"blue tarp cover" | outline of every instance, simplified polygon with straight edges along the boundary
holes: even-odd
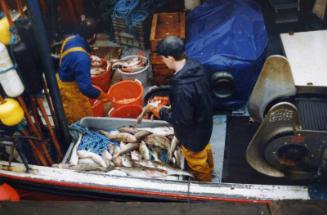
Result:
[[[215,71],[219,70],[230,71],[240,70],[249,67],[259,61],[267,45],[268,39],[262,14],[259,6],[252,0],[208,0],[188,14],[187,19],[187,37],[185,45],[187,56],[197,60],[203,64],[209,69]]]

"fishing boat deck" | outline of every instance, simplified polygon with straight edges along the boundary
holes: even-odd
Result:
[[[99,201],[95,202],[83,201],[65,202],[61,201],[53,202],[27,201],[23,201],[19,203],[12,203],[6,202],[0,203],[0,214],[14,214],[27,215],[31,214],[38,215],[44,214],[53,215],[62,214],[60,215],[77,214],[84,215],[95,214],[99,215],[106,214],[141,214],[145,215],[149,214],[153,215],[160,214],[186,214],[190,215],[195,214],[225,214],[234,215],[238,214],[265,215],[287,215],[291,210],[293,215],[307,214],[318,215],[322,215],[327,209],[327,205],[325,202],[311,201],[291,201],[275,202],[268,204],[250,204],[226,202],[210,203],[151,203],[131,202],[127,203],[107,202]]]

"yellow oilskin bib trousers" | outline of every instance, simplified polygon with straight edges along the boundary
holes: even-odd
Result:
[[[189,167],[194,175],[196,180],[201,181],[205,181],[210,182],[212,179],[212,174],[214,166],[212,153],[211,146],[209,143],[202,151],[198,152],[194,152],[190,151],[183,146],[182,147],[182,152],[187,162],[188,167]]]
[[[79,89],[78,85],[76,81],[68,82],[64,82],[60,80],[59,75],[57,75],[58,86],[59,88],[63,104],[64,111],[68,122],[70,124],[81,119],[86,116],[92,116],[93,114],[91,105],[88,98],[81,93]],[[88,54],[87,51],[80,47],[74,47],[67,50],[63,52],[63,50],[67,42],[74,38],[74,35],[65,39],[61,48],[60,63],[65,56],[73,52],[83,52]]]

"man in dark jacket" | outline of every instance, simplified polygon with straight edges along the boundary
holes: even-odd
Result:
[[[150,109],[157,117],[170,123],[174,128],[175,134],[182,145],[182,152],[190,168],[193,172],[197,180],[204,181],[211,181],[213,166],[213,161],[211,147],[209,143],[213,127],[212,112],[212,103],[210,93],[210,86],[207,74],[202,66],[198,62],[185,58],[183,41],[177,37],[173,36],[169,36],[161,41],[158,45],[157,50],[163,61],[169,69],[176,71],[169,83],[171,86],[169,97],[171,105],[171,109],[165,108],[161,104]]]

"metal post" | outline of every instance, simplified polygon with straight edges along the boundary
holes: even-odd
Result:
[[[65,116],[63,107],[58,87],[53,63],[51,59],[49,45],[47,37],[43,20],[39,6],[38,0],[27,0],[28,10],[30,14],[34,33],[38,38],[36,39],[43,64],[45,68],[45,75],[48,85],[51,97],[53,101],[54,108],[56,112],[59,123],[60,128],[59,128],[64,138],[64,143],[68,145],[70,142],[70,137],[68,129],[66,117]]]

